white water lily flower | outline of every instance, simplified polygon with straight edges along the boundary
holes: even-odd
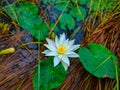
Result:
[[[54,56],[54,68],[56,66],[61,62],[63,66],[65,69],[66,71],[70,65],[70,62],[68,57],[78,57],[80,56],[76,53],[74,51],[78,49],[80,45],[72,45],[74,44],[74,40],[70,40],[66,39],[64,32],[62,35],[61,34],[59,39],[56,35],[55,40],[55,42],[47,38],[46,41],[47,39],[48,44],[45,44],[45,48],[46,47],[50,50],[46,50],[42,53],[46,54],[46,56]]]

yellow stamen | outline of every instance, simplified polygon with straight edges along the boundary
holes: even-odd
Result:
[[[58,53],[61,54],[65,54],[66,50],[66,46],[62,45],[61,44],[58,48]]]

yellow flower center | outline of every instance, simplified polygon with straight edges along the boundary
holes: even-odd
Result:
[[[58,53],[61,54],[65,54],[66,50],[66,46],[62,45],[61,44],[58,48]]]

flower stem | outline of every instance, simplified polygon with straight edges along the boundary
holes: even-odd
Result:
[[[24,44],[23,44],[17,47],[17,49],[18,49],[27,45],[34,44],[42,44],[42,42],[29,42]]]
[[[116,76],[116,90],[119,90],[119,82],[118,69],[118,65],[115,61],[112,55],[112,59],[115,66],[115,70],[116,74],[115,72]]]

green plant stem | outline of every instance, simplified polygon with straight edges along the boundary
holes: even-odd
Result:
[[[38,43],[38,81],[37,79],[38,83],[38,89],[36,90],[40,90],[40,61],[41,63],[40,56],[40,43]],[[40,35],[40,34],[39,33],[39,35]]]
[[[18,49],[27,45],[34,44],[42,44],[42,42],[28,42],[30,43],[26,43],[19,46],[16,48]]]
[[[37,90],[40,90],[40,62],[42,61],[38,60],[38,81],[37,79],[38,83],[38,87]],[[39,55],[38,54],[38,56],[39,56]]]
[[[117,88],[117,90],[119,90],[119,81],[118,70],[117,65],[115,65],[116,76],[116,80],[117,84],[116,82]]]
[[[40,90],[40,61],[41,63],[40,56],[40,43],[38,43],[38,78],[37,83],[38,81],[38,86],[37,90]],[[40,38],[40,30],[39,32],[39,38]],[[40,39],[39,40],[38,38],[38,42],[40,42]]]
[[[119,80],[118,69],[117,62],[115,62],[113,57],[112,55],[112,60],[115,66],[115,70],[116,74],[115,72],[116,76],[116,86],[117,90],[119,90]]]

